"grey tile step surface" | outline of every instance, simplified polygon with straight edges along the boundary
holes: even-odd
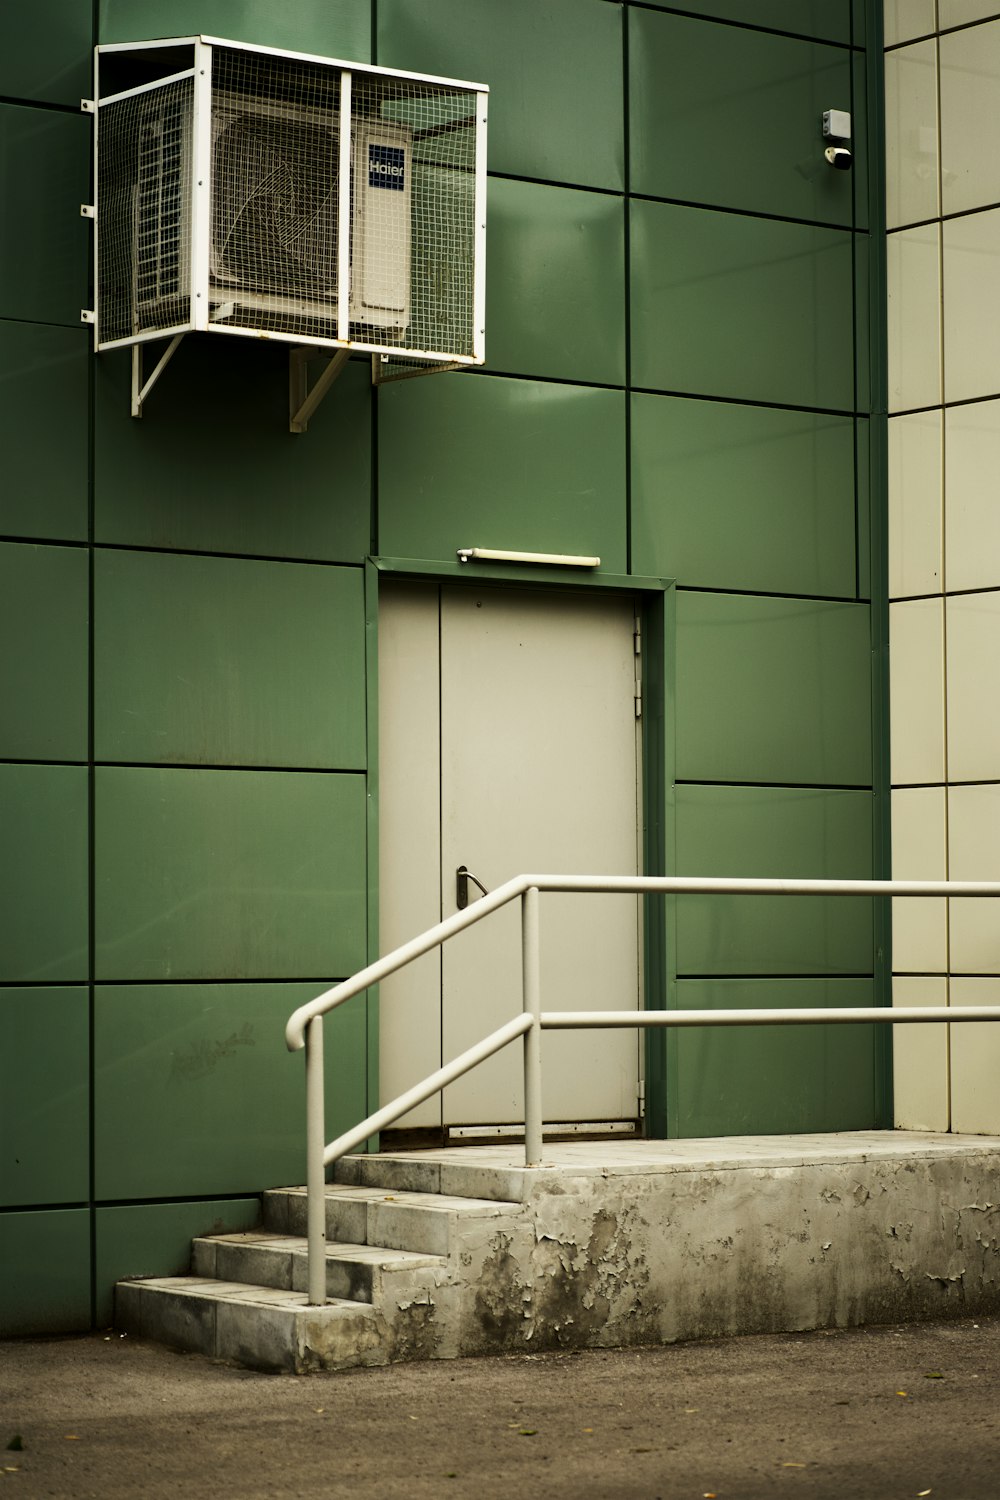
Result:
[[[116,1289],[116,1328],[179,1349],[260,1369],[301,1373],[320,1368],[342,1368],[368,1362],[380,1343],[375,1309],[366,1303],[339,1300],[321,1308],[309,1306],[304,1293],[194,1276],[121,1282]]]
[[[260,1228],[236,1233],[196,1238],[193,1242],[192,1272],[196,1277],[305,1293],[308,1287],[307,1242],[303,1236],[280,1235]],[[396,1272],[444,1271],[445,1257],[368,1245],[328,1242],[326,1253],[327,1269],[326,1287],[328,1297],[371,1304]]]
[[[337,1183],[326,1188],[326,1230],[328,1240],[446,1257],[458,1232],[475,1220],[482,1221],[523,1212],[520,1202],[445,1194],[433,1191],[387,1190],[383,1188]],[[275,1234],[304,1235],[306,1231],[306,1188],[270,1190],[263,1195],[264,1227]]]

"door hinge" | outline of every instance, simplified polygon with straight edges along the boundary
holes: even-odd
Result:
[[[641,618],[637,613],[634,619],[633,641],[634,645],[635,674],[634,685],[634,707],[636,720],[642,717],[642,683],[641,660],[642,647]]]
[[[640,1078],[637,1083],[637,1112],[639,1118],[643,1118],[645,1114],[645,1080]]]

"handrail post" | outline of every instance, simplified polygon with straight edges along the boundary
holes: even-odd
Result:
[[[524,1074],[525,1163],[529,1167],[541,1165],[542,1158],[541,1023],[539,917],[539,889],[533,885],[522,894],[522,971],[524,1011],[531,1016],[533,1025],[524,1033],[523,1052]]]
[[[306,1183],[307,1195],[308,1296],[310,1305],[324,1305],[326,1301],[326,1215],[324,1161],[325,1138],[323,1018],[320,1014],[309,1020],[306,1030],[307,1159]]]

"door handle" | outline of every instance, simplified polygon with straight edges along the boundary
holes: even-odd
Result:
[[[473,883],[484,896],[489,894],[487,888],[463,865],[457,868],[456,875],[456,903],[458,910],[465,910],[469,903],[469,881]]]

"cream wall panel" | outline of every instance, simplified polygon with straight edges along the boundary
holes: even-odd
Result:
[[[889,598],[909,597],[940,592],[943,584],[942,540],[943,518],[942,462],[943,458],[942,417],[940,410],[893,417],[888,424],[889,503]]]
[[[935,30],[935,0],[884,0],[884,32],[885,44],[889,46],[906,41],[914,37],[929,34]]]
[[[1000,111],[1000,22],[996,21],[941,37],[940,45],[942,204],[945,215],[1000,202],[1000,155],[994,147],[983,149],[996,127]],[[914,87],[905,79],[907,97]]]
[[[893,1027],[894,1115],[896,1128],[945,1132],[949,1129],[949,1093],[948,1026],[919,1024]],[[899,1006],[936,1006],[948,1004],[948,980],[944,977],[897,977],[893,981],[893,1004]]]
[[[891,797],[892,871],[894,879],[942,880],[947,878],[946,819],[946,793],[943,787],[894,789]],[[892,915],[893,929],[892,952],[893,969],[898,972],[946,973],[948,963],[947,902],[914,897],[894,900]]]
[[[945,465],[947,589],[956,591],[1000,586],[1000,401],[992,400],[949,409],[945,416]]]
[[[1000,209],[1000,156],[995,143],[1000,110],[1000,0],[886,0],[886,128],[889,314],[889,411],[897,414],[889,423],[889,545],[893,875],[899,877],[1000,880],[1000,561],[1000,292]],[[1000,1004],[1000,900],[912,901],[893,902],[893,1004]],[[1000,1027],[964,1025],[898,1028],[893,1038],[897,1128],[1000,1133]],[[906,228],[943,214],[946,222]]]
[[[944,390],[947,402],[1000,394],[1000,210],[991,210],[946,221],[943,226],[944,293],[946,321]]]
[[[1000,1133],[1000,1022],[982,1024],[964,1023],[951,1027],[951,1073],[952,1129],[958,1132],[989,1134]],[[951,1004],[964,1006],[1000,1005],[1000,979],[969,978],[951,980]]]
[[[943,782],[945,778],[944,725],[943,601],[937,598],[892,604],[890,608],[890,670],[891,778],[893,785]]]
[[[890,229],[939,216],[937,43],[929,39],[889,53],[885,57],[886,187],[887,224]]]
[[[995,0],[938,0],[939,26],[941,30],[951,27],[994,17],[1000,16],[1000,4]],[[907,5],[909,0],[900,0],[901,5]]]
[[[1000,780],[1000,700],[997,665],[1000,660],[1000,592],[986,592],[949,597],[946,606],[947,638],[947,754],[950,781]]]
[[[1000,785],[951,786],[948,791],[949,873],[952,880],[1000,880]],[[950,964],[952,973],[1000,975],[1000,899],[965,899],[950,901]]]
[[[887,247],[889,410],[896,411],[939,405],[941,401],[940,290],[939,226],[931,225],[897,232],[888,236]]]

